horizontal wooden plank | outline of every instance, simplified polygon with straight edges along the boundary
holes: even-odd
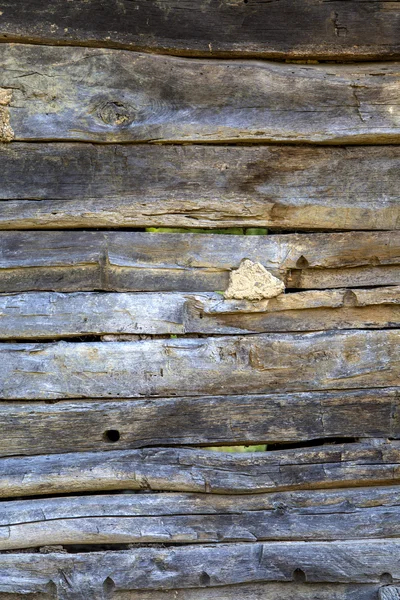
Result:
[[[317,289],[382,285],[400,285],[400,231],[377,232],[320,233],[259,236],[231,236],[196,234],[163,234],[136,232],[44,231],[37,232],[3,231],[0,237],[0,292],[9,292],[33,290],[76,291],[207,291],[226,290],[228,283],[230,270],[237,268],[244,257],[264,265],[270,272],[284,280],[288,288],[305,288]]]
[[[263,146],[238,147],[196,146],[97,145],[58,143],[14,143],[0,145],[2,184],[0,193],[0,229],[10,229],[108,227],[191,227],[210,228],[233,227],[268,227],[272,228],[353,230],[398,229],[400,225],[399,191],[400,149],[396,146],[363,147]]]
[[[108,452],[86,452],[27,457],[0,458],[0,498],[6,498],[50,494],[109,491],[116,490],[148,490],[232,494],[245,494],[291,490],[354,487],[365,485],[398,485],[400,481],[400,450],[398,442],[386,443],[357,443],[251,453],[230,453],[184,448],[154,448],[138,450],[112,450]]]
[[[0,402],[0,420],[3,426],[3,432],[0,438],[0,456],[27,455],[104,450],[121,450],[151,446],[201,445],[210,446],[217,444],[231,445],[286,442],[299,442],[307,440],[338,438],[400,438],[400,427],[395,416],[400,409],[398,388],[379,388],[362,391],[322,392],[258,395],[167,398],[132,400],[61,401],[53,404],[39,402],[21,403]],[[110,440],[109,431],[118,432],[119,439]]]
[[[297,142],[344,144],[368,144],[398,143],[400,139],[399,111],[397,101],[400,89],[400,63],[333,65],[301,65],[269,62],[187,59],[115,50],[10,44],[0,44],[0,88],[13,91],[9,105],[10,123],[16,141],[54,141],[186,143],[191,142]]]
[[[298,600],[377,600],[378,589],[383,589],[381,584],[328,584],[324,583],[312,584],[295,582],[279,583],[272,582],[203,588],[196,588],[154,591],[137,590],[133,591],[114,591],[110,579],[104,587],[107,595],[107,599],[118,600],[235,600],[239,597],[249,600],[293,600],[294,597]],[[23,594],[23,600],[57,600],[57,595],[54,589],[54,593]],[[20,600],[17,595],[0,592],[0,600]],[[85,600],[91,600],[92,596],[85,595]],[[74,594],[79,593],[74,588]],[[98,594],[99,590],[94,591]]]
[[[230,586],[223,586],[208,588],[201,588],[158,591],[135,591],[117,592],[111,596],[114,600],[237,600],[237,598],[246,598],[246,600],[300,600],[376,600],[378,592],[382,588],[381,584],[332,584],[320,583],[316,584],[295,582],[296,583],[271,583],[242,584]],[[33,598],[28,596],[25,600],[48,600],[41,596]],[[12,597],[4,598],[0,595],[0,600],[16,600]]]
[[[105,584],[115,590],[166,590],[194,588],[207,588],[244,583],[257,583],[271,581],[293,581],[301,570],[308,582],[367,583],[380,583],[381,575],[392,577],[395,582],[400,578],[399,562],[400,544],[399,540],[387,539],[374,541],[306,542],[278,542],[176,547],[170,548],[142,548],[120,552],[102,552],[70,554],[57,553],[49,554],[10,553],[0,555],[0,568],[2,575],[0,591],[19,593],[45,592],[51,581],[56,585],[59,599],[64,600],[76,598],[79,593],[88,600],[103,598]]]
[[[145,543],[177,543],[181,544],[271,541],[319,541],[398,537],[400,532],[400,497],[399,486],[373,489],[367,487],[352,490],[273,493],[265,495],[229,496],[198,494],[127,494],[41,499],[3,502],[0,520],[0,550],[11,550],[49,545]]]
[[[131,340],[141,334],[159,335],[170,334],[237,334],[245,332],[301,331],[343,329],[384,328],[400,327],[400,286],[367,289],[310,291],[287,294],[262,302],[223,300],[220,294],[146,293],[141,294],[117,293],[89,293],[81,292],[64,294],[51,292],[31,292],[9,295],[0,295],[0,339],[21,339],[61,338],[86,335],[103,335],[107,341]]]
[[[156,4],[140,0],[133,5],[129,1],[111,5],[104,0],[79,0],[68,6],[60,0],[53,1],[51,6],[43,6],[39,0],[33,0],[28,15],[22,15],[12,0],[3,0],[2,28],[1,41],[27,41],[45,44],[73,44],[146,50],[184,55],[217,56],[250,56],[280,58],[313,58],[365,59],[400,56],[398,33],[400,22],[400,10],[396,2],[370,0],[366,2],[335,0],[327,4],[320,0],[304,5],[293,0],[285,0],[277,4],[252,1],[234,1],[221,3],[214,0],[188,0],[182,3],[171,0]]]
[[[86,342],[26,343],[1,343],[0,348],[3,358],[0,368],[0,399],[105,398],[109,397],[172,396],[180,395],[199,396],[206,394],[257,394],[279,392],[366,388],[376,387],[383,388],[398,384],[400,375],[400,329],[387,330],[353,330],[296,334],[260,334],[256,335],[197,338],[155,339],[121,343]]]

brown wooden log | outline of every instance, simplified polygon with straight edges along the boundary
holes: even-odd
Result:
[[[400,88],[400,63],[333,65],[303,65],[250,61],[215,61],[177,58],[106,49],[0,44],[0,87],[13,93],[9,105],[10,124],[16,141],[53,141],[187,143],[285,142],[289,143],[373,144],[400,143],[400,133],[398,99]]]
[[[301,234],[258,236],[231,236],[196,234],[164,234],[133,232],[83,232],[79,231],[57,232],[6,232],[0,235],[0,292],[9,292],[33,290],[80,291],[100,290],[107,291],[214,291],[227,289],[230,270],[237,268],[244,257],[265,265],[270,272],[284,280],[288,288],[306,288],[316,289],[381,285],[400,285],[400,232],[358,232],[319,234]]]
[[[24,457],[2,458],[0,462],[0,498],[8,498],[24,496],[120,490],[148,490],[232,494],[252,494],[290,490],[353,487],[368,485],[398,485],[400,478],[400,451],[398,442],[374,444],[363,443],[332,445],[252,453],[232,453],[207,451],[199,448],[153,448],[141,450],[112,450],[108,452],[88,452]]]
[[[113,5],[106,1],[80,0],[67,5],[61,0],[56,0],[46,7],[38,0],[30,1],[29,11],[22,13],[12,0],[2,2],[2,26],[1,41],[31,42],[49,44],[73,44],[125,48],[185,55],[218,56],[250,56],[280,58],[368,59],[400,57],[398,34],[400,23],[400,11],[396,2],[370,0],[366,2],[335,0],[329,3],[319,0],[305,4],[290,0],[273,3],[237,0],[221,3],[214,0],[188,0],[184,4],[170,0],[159,4],[142,0],[132,3],[125,1]]]
[[[52,404],[39,402],[21,403],[1,402],[0,407],[0,419],[3,431],[0,441],[0,456],[25,455],[104,450],[121,450],[151,446],[202,445],[206,446],[301,442],[309,440],[344,438],[400,438],[400,427],[396,419],[399,404],[397,387],[340,392],[322,392],[258,395],[169,398],[148,398],[140,400],[62,401]]]
[[[211,228],[232,227],[259,227],[301,229],[385,230],[399,228],[399,195],[400,149],[396,146],[362,147],[251,146],[247,147],[114,145],[13,143],[0,145],[2,180],[0,194],[0,229],[8,229],[111,227],[188,227]]]

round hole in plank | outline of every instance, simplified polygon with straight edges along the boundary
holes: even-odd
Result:
[[[298,583],[302,583],[306,582],[306,576],[303,570],[298,568],[294,570],[292,576],[294,582]]]
[[[115,443],[119,441],[120,437],[120,433],[118,430],[114,429],[108,429],[110,430],[106,430],[103,437],[104,437],[105,441],[112,443]]]

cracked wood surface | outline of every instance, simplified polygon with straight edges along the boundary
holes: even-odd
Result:
[[[0,399],[43,399],[159,396],[219,394],[225,395],[238,394],[325,390],[340,390],[377,387],[384,388],[398,384],[400,373],[400,358],[399,329],[387,330],[351,330],[295,334],[260,334],[256,335],[197,338],[155,339],[121,343],[120,342],[5,343],[0,344],[3,361],[0,367]]]
[[[35,290],[74,291],[192,291],[197,292],[223,290],[228,286],[230,269],[237,268],[243,258],[259,262],[273,274],[283,279],[287,288],[314,289],[387,285],[400,285],[400,231],[294,234],[266,236],[232,236],[197,234],[163,234],[135,232],[45,231],[38,232],[4,231],[0,237],[0,292],[9,292]]]
[[[77,337],[84,335],[102,335],[106,341],[129,341],[140,335],[228,334],[345,329],[393,328],[400,326],[400,285],[370,289],[347,289],[297,292],[260,302],[223,300],[219,294],[147,293],[99,293],[81,292],[73,293],[33,292],[5,295],[0,295],[0,339],[29,339]]]
[[[400,532],[400,487],[366,488],[346,490],[291,492],[238,496],[196,494],[125,494],[26,500],[2,502],[0,522],[0,550],[11,550],[50,545],[131,543],[135,544],[160,543],[193,544],[235,542],[278,541],[325,541],[396,537]]]
[[[282,227],[296,229],[374,230],[399,229],[399,194],[400,150],[397,146],[359,147],[254,146],[250,147],[107,145],[72,144],[64,143],[41,144],[17,143],[0,145],[2,183],[0,191],[0,229],[56,229],[92,227],[189,227],[210,228],[233,227]]]
[[[7,498],[37,495],[121,490],[193,492],[211,494],[255,494],[290,490],[336,488],[365,486],[398,485],[400,481],[400,450],[398,442],[385,443],[328,444],[317,447],[250,453],[232,453],[209,451],[198,448],[153,448],[138,450],[113,450],[106,452],[72,452],[64,454],[4,458],[0,458],[0,498]]]
[[[347,541],[325,542],[279,542],[236,544],[200,545],[169,548],[140,548],[133,550],[117,552],[99,552],[69,555],[61,553],[41,554],[0,554],[0,569],[7,582],[0,582],[0,591],[23,594],[47,591],[55,586],[60,600],[81,598],[98,600],[104,598],[108,585],[114,590],[169,590],[195,588],[210,588],[227,585],[268,582],[291,582],[299,571],[304,572],[307,582],[366,583],[379,583],[382,574],[388,574],[395,582],[400,579],[398,557],[400,550],[400,542],[389,538],[383,540]]]
[[[328,3],[321,0],[305,3],[294,0],[283,0],[272,2],[233,0],[222,2],[215,0],[198,0],[151,2],[140,0],[133,3],[126,0],[112,3],[102,0],[80,0],[66,5],[62,0],[56,0],[45,6],[38,0],[30,1],[30,11],[20,11],[12,0],[3,0],[1,41],[31,42],[45,44],[70,44],[113,47],[192,56],[253,56],[280,59],[290,58],[361,59],[375,59],[400,57],[400,47],[398,33],[400,26],[400,9],[397,2],[372,0],[352,1],[334,0]]]
[[[379,584],[333,584],[321,583],[315,584],[309,583],[289,582],[285,583],[265,582],[250,584],[241,584],[229,586],[207,587],[199,588],[152,591],[137,590],[133,591],[115,591],[110,579],[106,582],[105,589],[84,590],[84,598],[79,594],[79,590],[75,589],[71,590],[72,600],[111,600],[172,600],[237,600],[238,596],[251,600],[293,600],[294,597],[298,600],[377,600],[379,589],[386,589]],[[57,596],[54,585],[50,584],[48,593],[23,594],[23,600],[56,600]],[[0,600],[18,600],[15,595],[0,592]]]
[[[63,47],[15,44],[0,44],[0,86],[14,91],[9,107],[10,121],[16,141],[146,142],[175,143],[200,142],[278,142],[350,144],[375,144],[400,143],[400,134],[398,98],[400,90],[400,62],[339,65],[328,64],[306,65],[252,61],[234,61],[189,59],[95,48]]]
[[[400,409],[398,387],[336,392],[316,392],[283,394],[170,398],[151,398],[130,400],[62,401],[52,404],[37,401],[26,403],[0,402],[0,417],[3,432],[0,438],[0,456],[27,455],[85,451],[111,451],[152,446],[204,445],[208,446],[218,444],[232,445],[286,442],[303,442],[308,440],[338,438],[400,438],[400,426],[396,417]],[[110,430],[119,432],[121,438],[112,444],[105,433]]]

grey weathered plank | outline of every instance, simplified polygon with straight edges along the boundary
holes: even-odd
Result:
[[[0,419],[3,431],[0,440],[0,456],[27,455],[100,450],[130,449],[150,446],[239,444],[273,443],[335,438],[400,438],[400,426],[395,417],[400,408],[398,388],[381,388],[362,391],[320,392],[260,395],[138,399],[134,400],[61,401],[53,404],[39,402],[21,403],[0,402]],[[106,432],[111,430],[119,431],[120,439],[111,444]]]
[[[26,41],[45,44],[73,44],[146,50],[192,56],[253,56],[277,58],[336,58],[343,59],[390,58],[400,55],[398,32],[400,25],[400,10],[396,2],[369,0],[365,2],[336,0],[328,4],[320,0],[305,5],[294,0],[286,0],[276,3],[234,1],[221,3],[214,0],[188,0],[184,3],[171,0],[161,3],[149,3],[144,0],[111,4],[105,0],[78,0],[71,5],[55,0],[46,7],[38,0],[31,1],[29,11],[22,13],[12,0],[3,0],[1,41]]]
[[[336,491],[289,492],[260,495],[235,496],[198,494],[127,494],[112,496],[108,495],[27,500],[3,502],[0,520],[0,551],[51,545],[133,543],[177,543],[181,544],[271,541],[318,541],[397,537],[400,532],[400,495],[399,486],[373,489],[369,488]]]
[[[379,589],[383,589],[380,584],[330,584],[322,583],[314,584],[297,582],[293,583],[271,583],[242,584],[230,586],[223,586],[208,588],[201,588],[160,591],[135,591],[117,592],[112,596],[113,600],[236,600],[241,597],[247,600],[358,600],[376,600]],[[40,596],[33,598],[29,597],[25,600],[48,600]],[[12,597],[4,598],[0,595],[0,600],[16,600]]]
[[[327,584],[323,583],[311,584],[295,582],[279,583],[272,582],[203,588],[196,588],[154,591],[137,590],[133,591],[113,591],[113,586],[110,579],[105,586],[106,600],[167,600],[235,600],[239,597],[248,600],[293,600],[294,597],[298,600],[376,600],[379,589],[383,589],[380,584]],[[54,585],[54,592],[33,594],[24,594],[23,597],[0,592],[0,600],[45,600],[56,600],[57,596]],[[95,600],[103,600],[102,590],[95,589]],[[75,594],[74,600],[78,599],[79,590],[75,590],[71,593]],[[85,595],[85,600],[91,600],[92,596]]]
[[[65,600],[80,597],[90,600],[104,598],[105,584],[115,590],[168,590],[219,586],[272,581],[292,581],[301,570],[309,582],[366,583],[379,583],[382,574],[388,574],[397,582],[400,578],[399,560],[400,542],[387,539],[374,541],[306,542],[279,542],[236,544],[201,545],[167,548],[140,548],[128,551],[73,554],[54,553],[45,555],[41,554],[13,553],[0,555],[1,591],[20,593],[44,592],[52,582],[56,587],[60,600]]]
[[[7,498],[33,495],[124,490],[149,490],[233,494],[249,494],[289,490],[352,487],[363,485],[397,485],[400,481],[400,450],[397,442],[375,444],[364,443],[329,445],[309,448],[238,454],[185,448],[155,448],[139,450],[112,450],[108,452],[92,452],[24,457],[1,458],[0,463],[0,498]]]
[[[397,99],[400,91],[400,63],[333,65],[303,65],[250,61],[216,61],[188,59],[93,48],[0,44],[0,88],[13,91],[9,107],[10,123],[17,141],[68,140],[112,143],[117,142],[249,142],[371,143],[399,143],[400,131]]]
[[[0,236],[0,292],[35,290],[76,291],[94,290],[115,291],[213,291],[227,289],[230,269],[238,267],[243,258],[259,261],[275,275],[285,280],[288,288],[310,287],[315,289],[382,285],[400,285],[400,232],[361,232],[256,236],[232,236],[193,234],[161,234],[136,232],[44,231],[37,232],[3,231]]]
[[[121,145],[117,146],[58,143],[47,144],[16,143],[0,145],[2,180],[0,194],[0,229],[111,227],[194,227],[210,228],[233,227],[283,227],[297,229],[373,230],[396,229],[400,226],[399,193],[400,149],[396,146],[364,147],[262,146],[258,147],[172,146]]]
[[[217,394],[221,395],[322,390],[339,390],[376,387],[383,388],[398,384],[400,375],[400,329],[386,330],[353,330],[296,334],[268,334],[199,338],[155,339],[121,343],[117,342],[47,343],[1,343],[0,349],[3,359],[0,369],[0,399],[32,399],[133,397]]]
[[[64,294],[51,292],[31,292],[9,295],[0,295],[0,339],[58,338],[86,335],[108,335],[107,341],[131,339],[140,334],[237,334],[245,332],[294,331],[400,327],[400,286],[369,289],[310,291],[282,295],[271,300],[258,302],[225,300],[218,294],[138,293],[90,293],[81,292]]]

